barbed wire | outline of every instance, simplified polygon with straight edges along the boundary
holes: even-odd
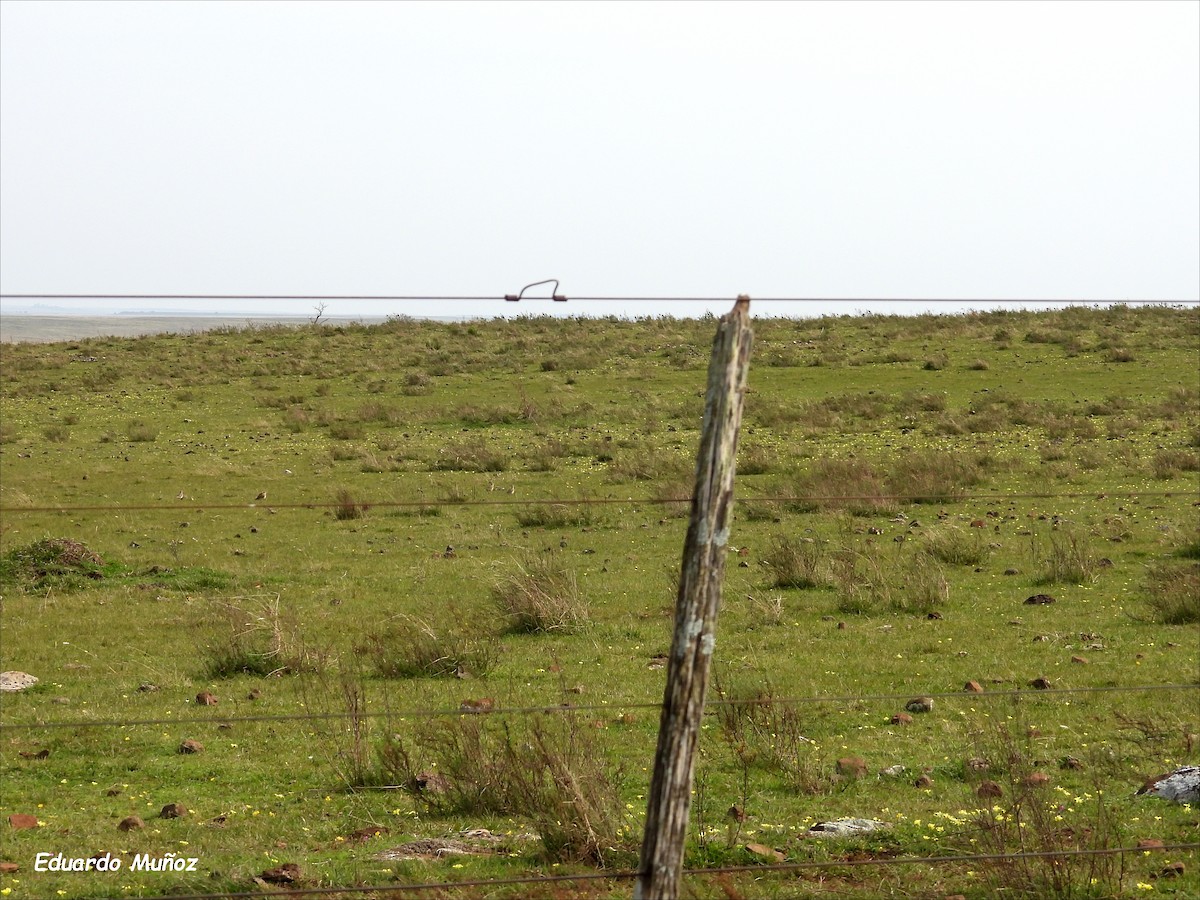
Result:
[[[578,704],[566,703],[517,707],[494,706],[490,709],[460,708],[330,712],[224,717],[216,715],[206,718],[158,718],[119,720],[81,720],[56,722],[0,723],[0,731],[104,728],[117,727],[121,728],[166,725],[187,726],[304,721],[330,721],[354,719],[392,719],[396,720],[466,716],[470,715],[493,716],[606,712],[639,709],[662,709],[662,702],[637,701],[602,704]],[[963,691],[926,693],[922,697],[973,701],[1105,693],[1128,693],[1183,690],[1200,691],[1199,681],[1195,683],[1096,686],[1090,687],[999,690],[976,692]],[[906,701],[913,698],[912,692],[903,694],[881,694],[792,697],[772,697],[768,700],[713,698],[706,699],[705,708],[763,705],[767,703],[788,706],[833,703],[845,704]]]
[[[853,859],[849,860],[810,860],[764,865],[741,865],[682,869],[683,877],[751,873],[760,875],[813,869],[916,865],[935,865],[1108,856],[1147,852],[1145,847],[1117,847],[1005,853]],[[159,895],[159,900],[217,900],[271,896],[322,895],[339,895],[361,893],[394,893],[426,890],[451,891],[476,888],[597,881],[626,881],[638,878],[643,874],[636,870],[618,870],[609,872],[593,872],[425,883],[338,887],[293,887],[279,890]],[[1200,843],[1175,843],[1154,848],[1157,853],[1200,850]]]
[[[679,302],[702,303],[734,302],[735,296],[625,295],[584,295],[568,297],[557,293],[547,297],[526,297],[518,295],[346,294],[166,294],[11,293],[0,294],[0,300],[137,300],[142,301],[249,300],[272,301],[289,300],[310,302],[335,301],[461,302],[473,301],[516,302],[520,300],[539,300],[603,302]],[[913,297],[881,297],[769,296],[751,298],[752,303],[813,303],[836,304],[875,303],[940,303],[1106,305],[1188,305],[1200,303],[1198,299],[1047,298]]]
[[[914,494],[826,495],[782,495],[738,497],[736,503],[860,503],[905,502],[930,506],[982,500],[993,501],[1043,499],[1104,499],[1108,497],[1142,498],[1200,497],[1200,490],[1110,490],[1087,492],[1046,492],[968,493],[937,497],[937,491]],[[174,504],[12,506],[0,507],[0,514],[96,512],[140,512],[147,511],[173,512],[226,510],[264,510],[333,509],[347,507],[348,502],[326,501],[223,503],[195,503],[180,501]],[[486,506],[509,507],[513,506],[668,505],[691,502],[691,494],[676,497],[618,498],[440,499],[396,500],[353,499],[353,506],[364,508],[410,508]],[[936,497],[936,502],[928,502],[931,494]]]

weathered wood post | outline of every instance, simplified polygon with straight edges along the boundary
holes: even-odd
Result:
[[[749,320],[749,296],[739,296],[732,311],[720,319],[709,366],[704,415],[690,520],[684,549],[672,647],[670,656],[638,878],[634,893],[635,900],[672,900],[678,893],[689,814],[695,752],[699,736],[716,627],[732,509],[735,454],[744,400],[752,338]]]

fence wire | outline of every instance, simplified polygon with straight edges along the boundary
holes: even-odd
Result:
[[[0,731],[108,728],[171,725],[179,726],[190,725],[381,719],[395,720],[468,716],[514,716],[589,712],[662,709],[662,702],[641,702],[598,704],[561,704],[517,707],[494,707],[490,709],[465,709],[461,708],[305,713],[233,717],[132,719],[128,720],[81,720],[54,722],[0,723]],[[921,694],[932,699],[983,701],[1104,693],[1129,693],[1182,690],[1200,691],[1200,681],[1185,683],[970,692],[964,691]],[[907,701],[913,698],[913,693],[893,694],[793,697],[771,698],[773,704],[788,706],[831,703],[846,704]],[[703,708],[751,706],[759,700],[707,699]]]

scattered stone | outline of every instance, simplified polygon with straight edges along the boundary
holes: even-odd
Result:
[[[1040,593],[1029,597],[1024,601],[1025,605],[1047,605],[1056,602],[1055,598],[1049,594]]]
[[[137,815],[131,815],[120,821],[117,826],[118,829],[124,832],[143,829],[145,825],[144,821]]]
[[[1169,863],[1160,871],[1151,875],[1154,878],[1169,878],[1182,876],[1185,872],[1185,864],[1181,861],[1175,861]]]
[[[762,844],[754,843],[745,844],[745,849],[754,855],[778,862],[783,862],[786,858],[785,854],[781,851]]]
[[[926,713],[931,711],[934,703],[933,698],[926,696],[911,699],[907,702],[905,707],[908,712],[913,713]]]
[[[149,682],[141,682],[137,688],[138,692],[145,693],[150,693],[159,691],[161,689],[156,684]]]
[[[28,814],[10,814],[8,817],[9,825],[14,829],[30,829],[39,827],[37,816]]]
[[[982,800],[1001,798],[1004,792],[996,782],[989,780],[984,780],[976,789],[976,794],[978,798]]]
[[[978,681],[971,680],[965,683],[963,690],[964,692],[979,693],[985,692],[982,686]]]
[[[897,713],[890,717],[890,723],[896,725],[906,725],[910,724],[914,721],[912,716],[907,713]]]
[[[989,771],[991,767],[990,763],[986,759],[975,757],[967,760],[965,765],[968,770],[976,772],[980,772]]]
[[[836,765],[836,770],[839,775],[850,778],[858,778],[866,775],[868,770],[866,762],[860,757],[846,757],[838,759]]]
[[[269,884],[290,884],[295,882],[300,879],[301,869],[296,863],[287,863],[272,869],[266,870],[259,876],[260,880]]]
[[[204,748],[203,744],[193,739],[187,739],[181,743],[178,752],[182,754],[197,754],[203,752]]]
[[[5,671],[0,674],[0,692],[16,692],[24,690],[38,683],[39,679],[31,674],[19,671]]]
[[[1044,690],[1051,689],[1052,685],[1050,681],[1044,677],[1039,677],[1029,682],[1029,686],[1039,690]]]
[[[176,802],[163,806],[158,817],[166,819],[183,817],[187,815],[188,811],[184,805]]]
[[[1184,766],[1170,773],[1149,779],[1145,783],[1137,792],[1137,794],[1157,797],[1179,803],[1200,804],[1200,766]]]
[[[900,777],[907,771],[905,766],[898,764],[896,764],[881,770],[879,774],[882,776],[891,777]]]
[[[858,835],[890,827],[885,823],[874,819],[856,818],[846,818],[832,821],[816,823],[808,829],[807,834],[813,837],[844,837]]]
[[[1071,663],[1078,664],[1088,664],[1089,660],[1085,657],[1078,655],[1073,655],[1070,660]]]
[[[915,787],[921,789],[931,788],[933,784],[933,780],[929,774],[921,774],[913,783]]]
[[[196,705],[209,706],[214,706],[218,704],[218,700],[212,693],[205,691],[197,694],[195,698]]]

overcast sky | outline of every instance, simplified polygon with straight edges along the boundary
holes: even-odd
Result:
[[[1200,2],[605,2],[133,3],[4,1],[0,6],[0,293],[500,295],[553,276],[565,295],[677,296],[1162,299],[1200,298]],[[327,314],[505,314],[503,303],[333,303]],[[556,309],[580,314],[694,312],[693,306],[569,303]],[[312,304],[212,303],[186,304],[201,309],[311,313]],[[546,302],[520,305],[524,314],[550,311]],[[164,301],[113,305],[184,308]]]

